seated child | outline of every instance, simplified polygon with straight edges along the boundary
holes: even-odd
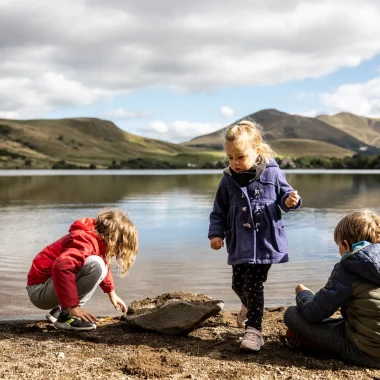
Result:
[[[100,213],[96,218],[86,218],[75,221],[71,226],[68,234],[43,249],[33,260],[27,279],[27,292],[32,303],[37,307],[44,310],[53,309],[45,316],[57,328],[68,330],[92,330],[96,328],[97,318],[82,307],[91,297],[99,284],[103,292],[108,294],[110,301],[115,308],[126,312],[126,305],[120,297],[116,294],[112,275],[110,269],[110,260],[115,257],[117,264],[121,269],[121,275],[125,275],[134,262],[138,247],[138,234],[134,225],[122,211],[109,209]]]
[[[380,368],[380,216],[373,212],[367,210],[349,213],[335,227],[334,238],[339,248],[341,259],[335,266],[325,286],[314,294],[302,284],[296,285],[296,306],[289,307],[286,311],[284,317],[285,324],[289,329],[287,333],[288,342],[291,346],[301,348],[310,348],[342,359],[347,362],[360,366]],[[342,318],[328,318],[340,308]]]

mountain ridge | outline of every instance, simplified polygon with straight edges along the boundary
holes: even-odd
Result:
[[[51,168],[58,160],[81,166],[105,167],[115,166],[117,162],[137,161],[143,164],[166,162],[167,167],[197,167],[205,164],[212,165],[222,160],[224,156],[222,149],[222,133],[225,128],[211,133],[199,136],[181,144],[177,144],[135,135],[121,129],[111,121],[95,118],[78,117],[78,118],[22,120],[0,119],[0,168],[32,167],[37,168]],[[314,118],[290,114],[274,109],[264,109],[256,112],[238,120],[250,117],[262,125],[265,139],[279,153],[280,157],[335,157],[340,158],[357,154],[380,154],[380,119],[363,117],[348,113],[341,113],[334,115],[320,115]]]

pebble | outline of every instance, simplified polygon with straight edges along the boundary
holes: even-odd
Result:
[[[60,359],[64,359],[65,357],[65,356],[64,352],[60,352],[57,354],[57,358]]]

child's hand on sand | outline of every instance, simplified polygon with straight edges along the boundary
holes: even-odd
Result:
[[[295,292],[297,296],[301,291],[306,290],[311,290],[302,284],[298,284],[295,289]]]
[[[210,244],[211,248],[215,250],[219,250],[220,248],[224,247],[224,240],[219,237],[213,237],[212,239],[211,237]]]
[[[285,205],[289,208],[293,207],[297,205],[300,199],[300,197],[298,194],[297,190],[294,190],[293,192],[289,194],[289,195],[285,201]]]
[[[118,296],[114,290],[109,293],[108,294],[110,301],[117,311],[121,307],[122,312],[125,313],[126,313],[127,309],[126,305],[122,299]]]
[[[96,324],[97,320],[97,318],[93,315],[80,306],[75,306],[77,307],[69,307],[68,309],[69,313],[73,316],[81,319],[82,321],[89,322]]]

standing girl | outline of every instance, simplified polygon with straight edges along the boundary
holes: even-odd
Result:
[[[91,297],[99,284],[103,291],[108,295],[111,303],[117,310],[120,306],[122,311],[126,313],[126,304],[116,293],[113,279],[110,269],[110,261],[114,256],[123,276],[133,264],[138,248],[138,237],[136,228],[126,215],[120,211],[111,209],[102,212],[95,218],[85,218],[75,221],[71,226],[68,233],[57,241],[44,248],[33,260],[27,279],[27,291],[32,304],[41,309],[52,309],[46,316],[48,320],[54,323],[55,327],[68,330],[92,330],[96,328],[96,317],[82,307]]]
[[[224,175],[217,190],[213,210],[210,215],[209,237],[211,248],[217,250],[224,246],[223,240],[225,239],[228,253],[228,264],[232,266],[233,271],[232,280],[232,288],[241,300],[241,309],[237,317],[237,325],[242,328],[245,322],[245,334],[239,349],[246,352],[259,351],[263,343],[261,328],[264,304],[264,283],[267,279],[267,274],[272,264],[288,262],[287,250],[288,246],[280,208],[286,212],[297,209],[301,204],[301,199],[297,193],[287,182],[283,174],[273,157],[277,154],[263,141],[260,125],[248,120],[244,120],[226,129],[225,136],[224,148],[229,160],[229,167],[224,170]]]

